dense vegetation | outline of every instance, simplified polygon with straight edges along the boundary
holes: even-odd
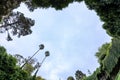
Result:
[[[27,72],[24,70],[20,69],[20,67],[16,65],[17,61],[13,56],[7,54],[6,50],[4,49],[6,48],[0,47],[0,79],[3,80],[30,80],[31,76],[29,76]]]
[[[96,69],[96,71],[90,76],[85,79],[86,80],[115,80],[116,76],[119,72],[120,68],[120,40],[116,38],[112,39],[112,41],[109,45],[108,47],[108,44],[105,44],[100,48],[104,50],[100,51],[99,50],[99,54],[100,54],[102,55],[98,56],[98,60],[100,61],[100,67]],[[106,47],[107,45],[107,49]],[[99,58],[100,57],[102,58]]]
[[[39,64],[41,64],[37,62],[33,59],[31,59],[22,69],[20,65],[21,65],[27,61],[25,60],[29,60],[20,55],[16,54],[14,58],[12,55],[10,55],[7,53],[5,48],[0,46],[0,80],[46,80],[39,76],[36,76],[36,74],[32,75],[32,72],[39,68]],[[33,64],[36,63],[36,64],[34,67]]]
[[[83,75],[82,72],[79,72],[76,77],[77,77],[76,80],[115,80],[113,79],[119,80],[120,76],[120,45],[120,22],[120,1],[118,0],[1,0],[0,3],[0,11],[1,9],[0,15],[0,19],[1,23],[0,28],[0,33],[2,33],[7,32],[8,34],[7,40],[9,41],[13,40],[12,39],[10,35],[10,32],[12,32],[12,35],[16,35],[19,37],[28,35],[32,33],[31,28],[34,24],[34,20],[31,19],[26,17],[20,12],[13,12],[13,9],[18,8],[21,2],[22,2],[26,4],[28,8],[31,12],[38,8],[47,8],[51,7],[56,9],[57,10],[61,10],[66,7],[71,3],[75,2],[79,2],[84,1],[87,6],[90,10],[94,10],[100,18],[104,23],[102,27],[106,30],[107,34],[111,36],[113,38],[111,42],[112,43],[107,43],[103,45],[102,46],[96,54],[97,59],[98,57],[98,62],[100,63],[100,67],[96,69],[96,70],[94,73],[87,77],[88,76]],[[0,66],[0,78],[1,80],[5,80],[9,77],[10,80],[15,80],[19,78],[21,80],[29,80],[30,76],[25,70],[21,70],[16,64],[16,59],[10,55],[7,54],[5,49],[2,46],[0,49],[0,55],[1,59]],[[73,77],[69,76],[68,80],[73,80]],[[5,66],[3,69],[3,65]],[[80,77],[81,75],[83,76],[81,77]],[[8,71],[10,70],[11,72]],[[13,64],[10,64],[11,63]],[[79,75],[80,73],[80,76]]]

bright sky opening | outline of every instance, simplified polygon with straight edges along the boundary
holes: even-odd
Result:
[[[95,71],[98,66],[99,68],[99,65],[95,56],[95,54],[98,50],[99,47],[103,44],[107,42],[110,42],[111,38],[110,38],[102,27],[102,23],[97,15],[94,11],[88,10],[88,9],[84,3],[83,2],[81,3],[75,3],[71,4],[66,8],[62,10],[56,11],[56,10],[52,8],[44,9],[40,8],[36,10],[33,12],[29,12],[29,11],[24,4],[20,4],[22,5],[17,9],[14,11],[19,11],[23,12],[26,16],[31,18],[35,20],[35,24],[32,28],[33,33],[30,35],[24,37],[18,38],[13,36],[14,40],[9,42],[5,40],[7,34],[0,34],[1,40],[0,38],[1,45],[5,47],[10,54],[20,54],[24,56],[25,57],[31,56],[35,53],[34,52],[38,50],[40,44],[44,44],[45,46],[45,50],[39,52],[40,53],[35,56],[35,59],[36,57],[40,63],[43,58],[44,54],[46,50],[50,50],[50,55],[45,61],[41,67],[38,74],[47,80],[57,80],[61,79],[62,80],[66,80],[68,76],[73,76],[74,78],[76,70],[81,70],[83,73],[88,74],[88,70],[92,71],[91,72]]]

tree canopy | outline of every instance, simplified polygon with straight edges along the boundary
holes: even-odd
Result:
[[[12,55],[8,55],[5,48],[0,46],[0,79],[3,80],[30,80],[30,76],[28,74],[25,70],[20,69],[20,67],[16,65],[17,61]]]
[[[12,40],[11,36],[10,36],[9,32],[10,30],[13,35],[17,35],[18,37],[27,35],[32,33],[31,26],[35,25],[34,24],[34,20],[32,20],[29,18],[25,17],[23,13],[19,12],[11,12],[8,16],[3,18],[2,23],[0,27],[1,29],[0,28],[0,33],[3,33],[7,31],[8,35],[7,39],[8,41]]]
[[[94,10],[98,13],[97,14],[103,22],[104,22],[103,27],[110,36],[115,37],[119,37],[120,35],[120,23],[119,25],[120,17],[120,9],[119,4],[120,6],[120,1],[118,0],[84,0],[87,6],[90,10]]]
[[[37,66],[36,64],[34,68],[33,63],[35,63],[35,61],[36,60],[32,59],[25,65],[23,69],[22,69],[20,65],[22,64],[22,61],[24,63],[23,59],[24,61],[25,59],[23,57],[23,56],[17,54],[15,58],[14,56],[7,54],[7,53],[5,48],[0,46],[0,80],[45,80],[40,76],[32,75],[32,72],[36,70],[38,68],[38,64]]]
[[[115,37],[119,37],[120,35],[120,26],[119,28],[120,24],[119,25],[120,17],[120,7],[119,9],[120,1],[118,0],[108,0],[110,1],[106,0],[17,0],[19,1],[15,0],[1,0],[0,3],[0,10],[3,10],[0,13],[0,20],[2,20],[2,17],[4,19],[3,15],[4,16],[5,16],[12,12],[12,10],[18,7],[20,7],[18,6],[22,3],[21,2],[25,3],[28,8],[30,11],[34,11],[34,9],[41,8],[47,8],[51,7],[56,9],[57,10],[61,10],[66,7],[71,3],[75,2],[79,2],[84,1],[87,6],[90,10],[92,10],[96,11],[97,14],[103,22],[104,22],[103,27],[110,36]],[[29,29],[28,27],[24,33],[26,33],[27,30],[27,34],[26,34],[27,36],[30,32],[31,33],[30,27]],[[0,27],[0,28],[4,28],[2,27]],[[28,25],[30,24],[25,24]],[[24,19],[26,19],[25,17]]]

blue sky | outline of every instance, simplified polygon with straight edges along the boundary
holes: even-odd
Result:
[[[103,23],[99,20],[99,18],[94,11],[92,11],[88,10],[84,3],[74,3],[72,4],[71,4],[66,8],[61,11],[56,11],[56,10],[52,8],[46,9],[38,9],[31,13],[28,10],[22,3],[21,7],[18,10],[24,13],[25,15],[26,16],[31,18],[35,20],[35,25],[32,29],[33,33],[30,35],[21,38],[13,37],[14,39],[13,41],[9,42],[5,40],[7,34],[0,34],[1,39],[0,40],[0,44],[5,47],[10,54],[20,54],[26,57],[32,55],[37,49],[38,51],[38,45],[42,43],[42,44],[46,45],[44,50],[39,52],[40,53],[35,56],[40,62],[43,58],[45,50],[49,50],[51,55],[47,58],[42,66],[39,71],[38,75],[40,75],[48,80],[57,80],[61,79],[62,80],[66,80],[68,76],[74,76],[76,70],[80,70],[87,74],[88,74],[88,68],[92,73],[99,65],[97,62],[97,58],[94,56],[98,49],[102,44],[106,42],[110,42],[110,37],[106,34],[105,30],[101,27]]]

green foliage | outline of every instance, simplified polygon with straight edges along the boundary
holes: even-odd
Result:
[[[88,8],[92,10],[95,10],[102,21],[104,22],[103,26],[104,30],[105,28],[107,32],[110,36],[115,37],[119,37],[120,35],[120,22],[119,24],[120,20],[120,9],[119,4],[120,6],[120,1],[118,0],[84,0]]]
[[[17,54],[17,56],[16,54],[14,58],[12,55],[7,54],[6,49],[5,48],[0,46],[0,80],[46,80],[39,76],[36,77],[32,76],[32,72],[37,68],[38,63],[37,62],[36,68],[31,64],[33,64],[35,60],[33,59],[30,60],[23,68],[24,69],[21,68],[19,64],[17,66],[16,64],[18,63],[22,64],[25,62],[21,63],[18,61],[23,61],[20,59],[24,59],[22,56]]]
[[[108,0],[110,1],[106,0],[20,0],[18,1],[14,0],[10,0],[6,1],[2,0],[1,2],[0,0],[0,10],[2,10],[4,11],[1,11],[0,16],[0,21],[3,15],[7,15],[9,13],[15,8],[19,7],[20,3],[23,2],[25,3],[30,11],[34,11],[34,9],[39,8],[47,8],[51,7],[56,9],[57,10],[61,10],[66,7],[71,3],[75,2],[79,2],[84,1],[89,9],[91,10],[95,10],[97,13],[97,14],[104,23],[103,26],[104,29],[106,29],[106,31],[110,36],[115,37],[119,37],[120,35],[120,22],[119,24],[120,20],[120,7],[119,9],[120,1],[118,0]],[[14,4],[11,3],[15,2],[14,3]]]
[[[27,71],[30,76],[34,70],[34,68],[31,64],[27,63],[23,69],[23,70]]]
[[[119,72],[116,77],[115,80],[120,80],[120,69]]]
[[[66,79],[69,80],[76,80],[71,76],[70,76]]]
[[[69,4],[74,2],[77,1],[79,2],[83,0],[32,0],[32,3],[37,6],[41,8],[45,8],[52,7],[56,9],[57,10],[61,10],[69,5]]]
[[[13,35],[17,35],[18,37],[27,35],[32,33],[31,26],[35,25],[34,24],[34,20],[31,20],[31,19],[24,16],[25,15],[20,12],[11,12],[8,16],[3,18],[2,23],[0,27],[0,32],[2,33],[7,31],[8,33],[7,41],[8,39],[8,41],[12,40],[10,36],[9,31],[10,30]]]
[[[98,59],[101,55],[106,54],[106,56],[102,59],[101,60],[100,67],[96,69],[96,70],[92,75],[85,78],[84,80],[114,80],[117,75],[115,75],[120,73],[117,73],[119,69],[119,62],[118,62],[120,59],[120,40],[117,38],[113,38],[111,43],[109,43],[111,44],[107,43],[103,45],[102,46],[99,50],[100,51],[96,53],[96,57],[97,55]],[[114,68],[117,68],[117,71],[115,71],[116,69]]]
[[[97,68],[95,72],[91,75],[89,76],[82,80],[98,80],[97,75],[98,74],[100,73],[100,68]]]
[[[13,73],[15,72],[11,70],[13,70],[15,65],[16,65],[16,59],[11,56],[12,55],[7,55],[5,48],[1,47],[0,48],[0,67],[1,71],[3,71],[7,73],[8,73],[10,72],[8,71],[12,71],[10,73]],[[3,68],[3,66],[4,66],[4,67]]]
[[[107,73],[110,73],[117,63],[119,58],[120,58],[120,40],[116,38],[115,37],[112,41],[112,46],[110,48],[109,53],[105,58],[102,63],[103,63],[103,69],[105,69]]]
[[[19,7],[21,2],[25,0],[0,0],[0,19],[1,21],[2,17],[8,14],[14,9],[18,7]]]
[[[76,80],[81,80],[85,77],[87,76],[83,73],[82,72],[82,71],[77,70],[75,74]]]
[[[89,9],[91,10],[95,10],[97,13],[97,14],[103,22],[104,22],[103,27],[110,36],[115,37],[119,37],[120,35],[120,22],[119,24],[120,20],[120,9],[119,4],[120,6],[120,1],[118,0],[20,0],[18,1],[14,0],[10,0],[4,1],[6,0],[1,0],[0,3],[0,11],[1,9],[0,16],[0,21],[2,18],[2,16],[9,14],[12,10],[18,7],[19,7],[20,3],[23,2],[25,3],[30,11],[34,11],[34,9],[39,8],[47,8],[51,7],[56,9],[57,10],[61,10],[66,7],[71,3],[75,2],[79,2],[84,1]]]
[[[110,46],[110,44],[108,43],[104,43],[106,44],[103,44],[101,48],[99,48],[97,53],[94,55],[98,58],[98,62],[101,64],[102,61],[108,53]]]
[[[34,24],[34,20],[32,20],[29,18],[24,17],[24,14],[23,14],[19,12],[15,13],[16,12],[12,12],[13,10],[14,9],[18,7],[19,7],[20,3],[25,1],[27,0],[1,0],[0,3],[0,11],[1,9],[0,14],[0,22],[2,22],[2,24],[0,24],[0,33],[3,33],[7,31],[8,33],[8,35],[7,40],[10,41],[13,39],[11,37],[8,30],[12,31],[13,36],[16,35],[18,35],[18,37],[28,35],[32,33],[31,28],[30,30],[31,26],[35,25]]]
[[[30,76],[27,75],[29,74],[25,71],[21,69],[20,68],[20,67],[16,65],[17,61],[12,55],[8,55],[4,47],[0,47],[0,80],[29,80]]]
[[[30,55],[28,58],[24,58],[23,56],[19,54],[15,54],[14,56],[17,60],[17,65],[22,67],[21,68],[21,69],[27,72],[30,77],[31,75],[31,79],[34,80],[46,80],[44,79],[40,76],[36,76],[41,65],[38,61],[37,63],[37,60],[35,58],[31,58]],[[43,44],[41,47],[40,45],[40,49],[43,49]],[[34,74],[33,75],[33,73],[34,73]]]

